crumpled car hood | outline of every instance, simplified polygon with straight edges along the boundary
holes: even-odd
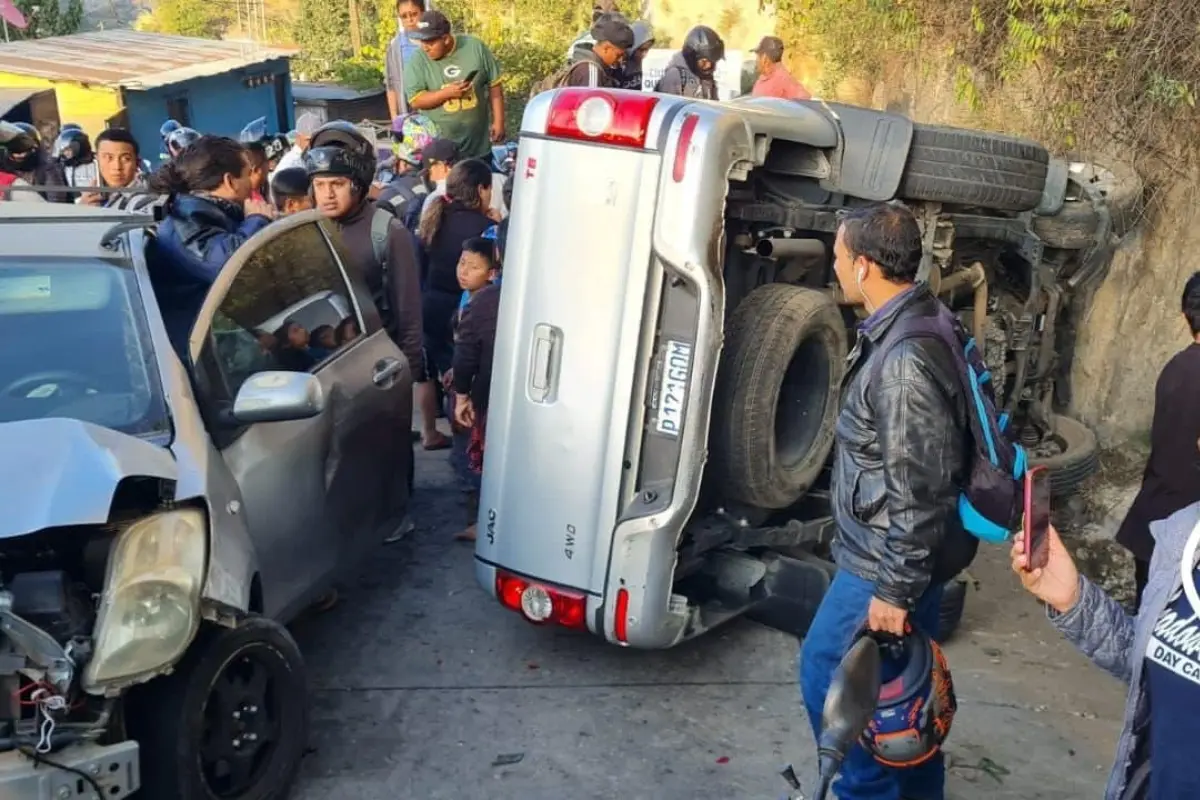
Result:
[[[176,463],[170,451],[129,435],[89,423],[67,419],[41,419],[0,424],[0,530],[0,539],[15,537],[50,527],[104,523],[108,520],[114,493],[122,480],[131,476],[175,480],[177,476]]]

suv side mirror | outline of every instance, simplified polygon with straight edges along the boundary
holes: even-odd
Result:
[[[325,406],[324,394],[318,378],[310,373],[271,370],[255,373],[244,382],[237,393],[231,415],[236,424],[247,424],[307,419],[321,413]]]

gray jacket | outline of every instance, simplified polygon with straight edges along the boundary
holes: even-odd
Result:
[[[1053,625],[1084,654],[1098,666],[1129,685],[1123,726],[1112,771],[1105,792],[1105,800],[1126,800],[1126,791],[1131,777],[1143,764],[1134,762],[1139,750],[1139,741],[1147,730],[1149,709],[1143,679],[1145,655],[1151,633],[1169,600],[1181,586],[1180,564],[1188,537],[1200,519],[1200,502],[1183,509],[1165,520],[1152,523],[1150,529],[1156,541],[1140,612],[1136,619],[1092,582],[1082,576],[1080,598],[1075,607],[1063,615],[1048,612]]]

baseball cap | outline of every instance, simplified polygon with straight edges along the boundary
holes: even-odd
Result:
[[[784,50],[784,43],[780,38],[771,36],[764,36],[758,45],[752,52],[764,55],[773,61],[779,62],[782,59]]]
[[[623,50],[632,49],[634,44],[634,33],[629,24],[622,17],[605,15],[593,24],[590,34],[596,43],[607,42]]]
[[[414,29],[407,32],[407,38],[418,41],[431,41],[451,34],[451,26],[449,21],[443,13],[435,10],[431,10],[423,13]]]
[[[421,150],[421,158],[424,163],[437,162],[448,164],[455,164],[459,159],[460,155],[458,145],[451,140],[442,138],[435,138]]]

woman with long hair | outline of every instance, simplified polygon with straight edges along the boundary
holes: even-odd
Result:
[[[251,200],[251,165],[244,147],[233,139],[203,135],[171,161],[164,163],[151,177],[149,183],[151,190],[168,196],[165,219],[159,226],[149,259],[150,275],[171,341],[181,358],[186,355],[186,342],[199,310],[209,289],[232,254],[248,239],[268,224],[275,215],[275,208],[266,202]]]
[[[472,159],[457,163],[448,175],[445,194],[434,199],[431,206],[423,213],[417,232],[422,251],[422,313],[427,382],[420,385],[418,397],[423,417],[428,413],[436,413],[438,379],[450,370],[454,352],[452,318],[457,310],[462,291],[458,281],[457,270],[464,242],[481,235],[495,222],[489,213],[492,196],[492,172],[481,160]],[[435,438],[423,437],[426,450],[444,449],[450,446],[449,440],[440,433]]]

